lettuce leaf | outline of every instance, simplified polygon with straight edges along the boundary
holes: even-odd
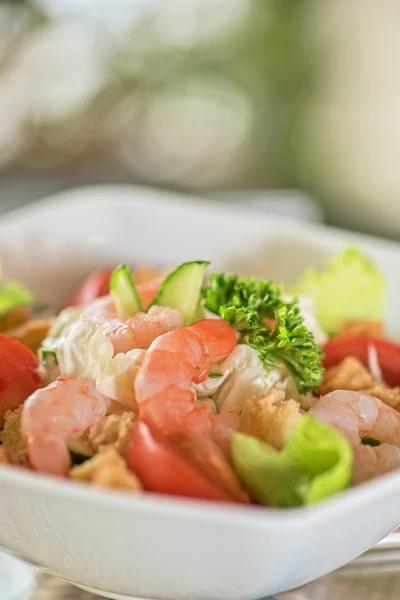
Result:
[[[307,415],[300,419],[293,433],[288,437],[282,452],[284,456],[294,464],[303,470],[309,479],[309,483],[304,492],[303,500],[305,504],[315,503],[335,494],[348,487],[351,482],[353,455],[349,442],[333,428]]]
[[[342,323],[349,320],[380,319],[383,313],[384,293],[384,279],[371,261],[356,247],[346,247],[336,257],[329,261],[324,271],[320,273],[313,268],[307,270],[291,292],[298,295],[303,294],[312,298],[316,305],[318,319],[321,327],[330,334],[334,334]]]
[[[262,504],[270,506],[286,508],[300,506],[308,480],[302,469],[294,464],[280,452],[269,445],[251,436],[236,432],[232,434],[231,442],[232,456],[235,471],[253,498]]]
[[[288,438],[282,451],[279,452],[264,442],[241,433],[232,433],[232,457],[235,470],[253,497],[262,504],[277,507],[294,507],[318,502],[335,494],[349,486],[352,473],[352,450],[347,440],[332,428],[308,416],[304,416],[298,423],[293,432]]]
[[[21,283],[14,281],[10,281],[0,286],[0,314],[5,313],[18,306],[29,305],[33,303],[34,298],[31,292]]]

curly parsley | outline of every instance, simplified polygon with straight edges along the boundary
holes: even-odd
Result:
[[[321,362],[322,354],[320,346],[316,344],[312,333],[305,327],[296,301],[284,302],[281,297],[281,288],[273,282],[254,278],[243,278],[230,274],[211,274],[208,285],[203,290],[205,306],[209,311],[219,315],[241,333],[240,341],[256,349],[266,369],[272,369],[279,363],[283,363],[291,374],[300,393],[304,393],[317,387],[321,383],[323,368]],[[274,319],[275,325],[273,329],[267,325],[266,319]]]

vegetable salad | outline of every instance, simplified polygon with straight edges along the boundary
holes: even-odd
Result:
[[[308,270],[291,289],[272,281],[226,273],[213,273],[207,261],[191,261],[163,271],[145,267],[132,269],[125,265],[92,273],[72,294],[67,306],[57,315],[36,317],[33,295],[18,282],[3,282],[0,288],[0,389],[0,462],[15,467],[137,493],[150,492],[227,502],[255,503],[282,508],[312,504],[400,466],[400,346],[387,338],[382,321],[385,282],[373,263],[356,248],[346,248],[321,271]]]

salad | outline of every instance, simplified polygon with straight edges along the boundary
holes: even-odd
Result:
[[[346,248],[320,272],[310,269],[289,289],[274,282],[230,273],[210,273],[207,261],[192,261],[164,271],[143,267],[132,270],[125,265],[92,273],[72,295],[67,306],[57,315],[37,317],[32,294],[17,282],[1,282],[0,296],[0,463],[104,487],[227,502],[251,503],[284,508],[316,503],[341,491],[400,466],[400,346],[387,338],[382,321],[385,282],[377,269],[357,248]]]

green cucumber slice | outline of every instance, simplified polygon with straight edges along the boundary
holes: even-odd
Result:
[[[183,317],[185,326],[188,326],[197,320],[200,297],[205,272],[209,264],[207,261],[194,261],[184,263],[180,265],[166,277],[152,305],[166,306],[180,311]]]
[[[43,362],[49,358],[53,358],[57,360],[56,356],[56,352],[54,349],[44,348],[40,348],[39,351],[39,359]]]
[[[81,464],[87,460],[93,457],[93,451],[89,443],[83,439],[79,438],[75,438],[69,440],[67,445],[71,456],[71,460],[74,465]]]
[[[51,349],[45,348],[40,348],[38,352],[38,357],[43,366],[49,371],[53,371],[58,370],[58,362],[57,358],[56,351]]]
[[[196,322],[205,319],[206,317],[204,306],[204,301],[205,300],[201,299],[198,304],[194,315],[193,316],[193,322]]]
[[[110,293],[113,299],[118,312],[123,315],[132,316],[141,311],[142,309],[141,300],[136,288],[133,276],[129,268],[125,265],[119,265],[113,272],[110,279]]]

